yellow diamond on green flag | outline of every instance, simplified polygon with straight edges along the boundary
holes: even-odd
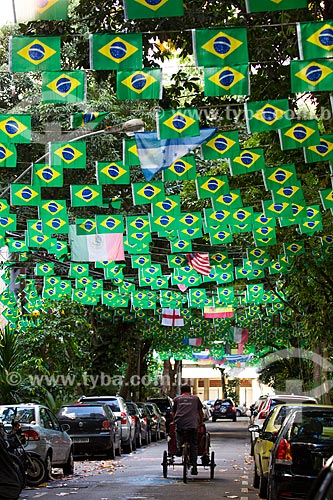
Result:
[[[15,72],[42,71],[51,70],[56,71],[60,70],[60,45],[61,41],[60,37],[52,36],[54,37],[41,37],[37,38],[29,37],[10,37],[10,54],[9,63],[10,71]]]
[[[291,125],[290,116],[289,103],[287,99],[280,99],[280,100],[249,102],[245,102],[245,113],[248,132],[251,133],[280,129]]]
[[[74,144],[68,143],[61,143],[57,142],[53,143],[50,143],[49,149],[50,153],[50,163],[52,167],[75,168],[82,168],[82,169],[86,167],[86,143],[83,141],[79,141]]]
[[[31,115],[0,115],[0,140],[6,143],[31,143]]]
[[[160,99],[162,90],[161,81],[161,68],[144,68],[143,70],[133,71],[117,71],[117,98],[120,100],[153,99]]]
[[[201,29],[193,30],[192,34],[195,58],[197,66],[212,67],[222,67],[228,64],[229,65],[248,63],[247,28],[240,28],[228,28],[221,30]]]
[[[69,71],[65,73],[50,72],[46,71],[42,73],[42,101],[45,103],[73,103],[85,101],[86,95],[86,83],[85,72],[82,70],[78,70],[74,71]]]
[[[71,204],[73,207],[84,206],[100,206],[103,204],[102,191],[102,186],[94,185],[70,185],[71,200]]]
[[[165,198],[164,187],[162,182],[148,183],[133,183],[132,186],[133,201],[134,205],[137,205],[151,203],[155,203],[164,199]]]
[[[91,69],[100,70],[112,70],[131,69],[140,67],[142,64],[142,33],[127,33],[122,35],[110,34],[96,34],[90,35],[90,65]]]
[[[11,200],[10,204],[14,206],[16,205],[21,206],[38,206],[40,202],[40,188],[37,186],[31,186],[24,184],[10,184],[10,196]]]
[[[16,148],[14,144],[4,144],[0,143],[0,167],[11,168],[16,168],[17,154]]]

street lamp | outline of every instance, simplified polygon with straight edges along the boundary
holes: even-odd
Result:
[[[92,131],[87,132],[83,134],[73,137],[67,141],[69,143],[81,140],[87,138],[103,134],[110,134],[125,133],[128,135],[134,135],[135,132],[143,131],[145,127],[145,122],[140,119],[130,119],[130,120],[111,126],[109,126],[104,129],[92,132]],[[32,168],[34,163],[38,163],[47,157],[49,153],[45,153],[45,154],[32,163],[15,179],[14,183],[16,183],[24,177]],[[9,184],[8,187],[0,193],[0,199],[11,189]]]

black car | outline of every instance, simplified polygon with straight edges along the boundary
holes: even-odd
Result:
[[[268,476],[268,499],[277,500],[288,498],[295,498],[306,499],[322,467],[333,453],[333,406],[314,405],[296,409],[287,416],[282,425],[271,452]]]
[[[166,432],[168,433],[169,429],[169,425],[171,420],[171,413],[173,406],[173,401],[170,397],[166,396],[167,397],[162,397],[150,398],[148,402],[152,402],[156,404],[158,407],[160,411],[165,418],[166,422]]]
[[[308,500],[328,500],[333,498],[333,455],[324,465],[317,478],[314,483],[309,495]]]
[[[133,422],[135,426],[135,434],[136,448],[141,448],[142,444],[142,437],[141,422],[141,418],[139,410],[137,406],[134,402],[130,401],[126,401],[126,405],[128,409],[129,414],[132,418]]]
[[[236,406],[234,402],[230,397],[225,399],[217,399],[213,405],[211,409],[212,416],[212,420],[214,423],[218,419],[230,419],[235,422],[237,421],[237,413]]]
[[[121,455],[121,432],[119,422],[108,405],[100,403],[75,403],[62,406],[58,413],[58,419],[61,424],[69,424],[68,434],[72,437],[74,453],[76,455],[88,454],[105,455],[109,458],[114,459],[116,454]]]

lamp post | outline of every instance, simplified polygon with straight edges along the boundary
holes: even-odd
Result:
[[[90,131],[80,135],[76,135],[68,140],[66,141],[69,143],[92,137],[103,134],[109,135],[110,134],[125,133],[128,135],[134,135],[135,132],[143,131],[145,127],[145,122],[140,119],[131,119],[125,122],[111,126],[109,126],[104,129],[96,131]],[[31,163],[12,183],[16,183],[20,181],[32,168],[34,163],[38,163],[43,160],[49,155],[46,153],[43,155],[34,162]],[[0,199],[8,192],[10,188],[10,183],[0,194]]]

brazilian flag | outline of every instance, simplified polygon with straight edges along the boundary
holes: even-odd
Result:
[[[42,102],[47,103],[73,103],[84,102],[86,98],[86,75],[84,70],[75,70],[74,71],[60,72],[53,72],[47,71],[42,73]]]
[[[68,6],[69,0],[45,0],[41,1],[33,0],[25,0],[22,2],[15,2],[16,16],[18,23],[25,23],[29,21],[44,20],[66,20],[68,15]]]
[[[333,90],[332,76],[333,72],[333,62],[329,59],[312,59],[303,61],[295,60],[290,61],[291,87],[291,91],[295,93],[313,91],[329,91]]]
[[[201,176],[196,178],[196,187],[197,195],[199,199],[212,198],[217,198],[220,194],[229,193],[230,189],[229,187],[229,183],[227,175],[222,175],[218,176]]]
[[[189,180],[194,180],[196,177],[196,163],[194,155],[187,155],[172,163],[168,168],[162,171],[163,182],[168,182]]]
[[[248,102],[245,103],[245,114],[248,131],[251,134],[256,132],[260,132],[279,129],[291,126],[289,104],[288,99],[281,99],[277,100]]]
[[[295,149],[303,147],[307,147],[311,145],[315,145],[319,143],[320,139],[318,124],[317,120],[306,120],[302,121],[298,121],[290,126],[282,129],[278,130],[280,142],[281,150],[288,150]]]
[[[96,70],[118,70],[138,68],[142,66],[143,46],[142,37],[142,33],[123,33],[121,34],[94,34],[90,35],[89,43],[90,51],[90,68]]]
[[[250,149],[242,150],[239,155],[229,160],[229,165],[232,176],[250,173],[261,170],[265,167],[265,162],[264,153],[263,149],[259,148]]]
[[[4,235],[6,231],[16,231],[17,227],[17,215],[15,214],[8,214],[6,215],[0,215],[0,234]]]
[[[177,108],[179,109],[161,110],[157,111],[157,135],[159,140],[198,136],[200,135],[199,120],[199,114],[197,108]]]
[[[130,173],[129,166],[120,161],[108,162],[100,162],[96,161],[96,173],[97,183],[103,185],[125,185],[130,184]]]
[[[124,219],[122,215],[95,215],[97,234],[113,233],[124,233]]]
[[[71,207],[94,206],[102,206],[103,202],[102,190],[102,186],[94,185],[70,185],[71,203]]]
[[[218,132],[213,135],[214,136],[201,146],[202,154],[204,160],[216,159],[225,158],[232,158],[236,156],[240,153],[239,134],[238,130],[234,130],[232,131],[228,131]]]
[[[17,153],[16,148],[14,144],[7,143],[0,143],[0,169],[1,167],[10,168],[14,168],[16,167],[17,157]]]
[[[221,69],[220,67],[214,67],[204,68],[204,95],[213,97],[230,95],[237,96],[248,96],[250,93],[249,77],[248,64],[241,64],[243,65],[225,66]]]
[[[307,0],[245,0],[247,13],[260,12],[265,12],[286,10],[301,9],[306,9],[308,4]]]
[[[194,53],[197,66],[222,68],[229,65],[248,63],[249,59],[248,55],[247,32],[246,28],[240,28],[213,29],[198,29],[192,31]]]
[[[20,114],[8,115],[2,114],[0,117],[0,141],[3,141],[4,144],[9,143],[31,143],[31,115]],[[6,151],[3,149],[2,156],[6,156]]]
[[[161,68],[145,68],[141,70],[123,71],[117,71],[117,98],[120,100],[140,100],[153,99],[157,100],[161,98],[162,94],[162,72]]]
[[[76,228],[76,234],[79,235],[96,234],[97,232],[96,223],[94,218],[77,218],[75,222]]]
[[[49,148],[50,165],[56,169],[61,168],[80,168],[82,169],[86,168],[86,143],[83,141],[78,141],[74,143],[64,143],[56,142],[50,143]]]
[[[134,166],[139,166],[140,162],[137,149],[136,140],[134,139],[129,139],[125,138],[127,139],[123,139],[123,162],[125,165]]]
[[[301,59],[306,60],[314,58],[329,58],[333,56],[333,20],[326,20],[324,21],[297,23],[297,34],[300,57]]]
[[[41,186],[42,187],[63,187],[63,166],[51,166],[47,164],[34,164],[32,171],[32,184]]]
[[[329,160],[332,161],[333,159],[333,135],[320,135],[320,140],[316,145],[312,145],[305,148],[304,149],[305,162],[310,163]]]
[[[39,206],[40,202],[40,196],[41,194],[39,186],[36,186],[24,184],[10,184],[10,204],[13,206]]]
[[[133,201],[134,205],[139,205],[151,203],[155,203],[164,199],[165,198],[164,187],[163,182],[158,181],[153,183],[145,182],[147,183],[133,183],[132,186]]]
[[[60,58],[60,52],[61,38],[56,36],[52,37],[26,37],[22,36],[16,37],[11,36],[9,39],[9,68],[10,72],[50,71],[60,71],[61,67]]]
[[[183,16],[184,13],[183,0],[124,0],[125,19],[131,19],[162,18],[176,17]]]

